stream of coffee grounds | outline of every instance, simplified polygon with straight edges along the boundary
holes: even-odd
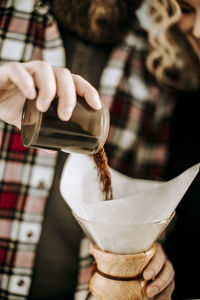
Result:
[[[112,186],[111,181],[111,175],[109,170],[108,159],[104,149],[103,147],[98,153],[91,155],[91,156],[93,159],[97,169],[98,176],[102,190],[104,196],[104,200],[112,200],[113,198]]]

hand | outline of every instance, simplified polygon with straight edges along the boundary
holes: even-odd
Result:
[[[157,250],[154,256],[147,266],[143,272],[143,276],[145,280],[152,280],[147,284],[146,291],[147,296],[157,300],[170,300],[175,286],[174,281],[174,274],[175,274],[172,263],[168,260],[160,243],[157,243]]]
[[[45,112],[49,107],[56,94],[57,94],[59,99],[58,106],[58,116],[61,120],[66,121],[70,119],[73,110],[76,104],[76,93],[85,98],[86,102],[94,109],[101,109],[101,103],[97,92],[88,82],[78,75],[71,74],[68,69],[49,65],[45,62],[41,61],[29,61],[31,62],[19,63],[16,62],[12,63],[8,63],[0,67],[0,119],[19,128],[21,127],[21,117],[24,103],[26,98],[31,99],[36,99],[36,105],[39,111]]]

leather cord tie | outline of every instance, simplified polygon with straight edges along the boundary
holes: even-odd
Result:
[[[129,281],[138,280],[142,280],[143,278],[141,274],[135,275],[137,276],[126,277],[112,276],[104,273],[98,269],[96,269],[96,272],[100,275],[104,277],[112,280],[121,281]]]

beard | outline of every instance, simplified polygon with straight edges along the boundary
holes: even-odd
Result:
[[[142,0],[53,0],[53,7],[55,15],[59,23],[65,28],[70,31],[91,42],[99,44],[108,44],[115,43],[121,41],[125,34],[133,27],[135,22],[136,22],[135,11],[141,4]]]

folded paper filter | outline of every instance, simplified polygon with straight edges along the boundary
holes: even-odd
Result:
[[[178,204],[194,179],[199,171],[199,163],[193,166],[175,178],[167,182],[162,182],[136,179],[130,178],[110,168],[112,183],[114,200],[104,201],[99,182],[96,168],[92,159],[86,155],[76,154],[71,154],[65,164],[62,175],[60,185],[61,194],[71,209],[74,215],[84,230],[93,242],[102,250],[120,254],[135,253],[149,249],[168,224]]]

